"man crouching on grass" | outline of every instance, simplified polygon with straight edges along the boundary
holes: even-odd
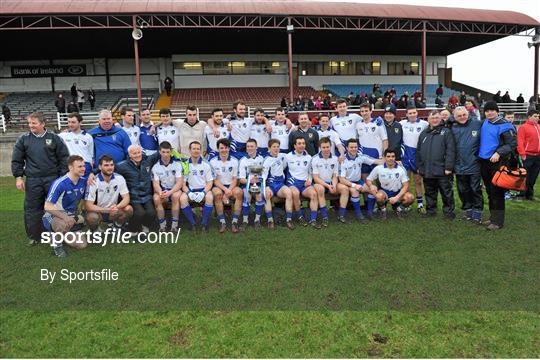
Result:
[[[129,191],[123,176],[114,172],[115,165],[112,158],[108,155],[103,155],[99,160],[99,168],[100,172],[96,177],[94,183],[88,186],[85,197],[86,220],[87,224],[91,231],[95,231],[101,222],[111,223],[113,227],[119,229],[130,219],[133,214],[133,208],[129,204],[130,200]]]
[[[82,217],[76,214],[78,205],[85,193],[86,181],[83,177],[85,173],[85,163],[83,157],[76,155],[70,155],[67,160],[68,170],[67,174],[55,180],[51,186],[44,207],[45,213],[43,217],[43,224],[46,231],[64,234],[68,232],[75,232],[80,231],[84,222]],[[67,255],[63,247],[63,241],[51,241],[55,255],[64,259]],[[87,245],[86,237],[80,233],[76,241],[67,242],[68,245],[78,249],[84,249]]]

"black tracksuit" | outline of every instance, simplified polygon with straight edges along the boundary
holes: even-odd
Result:
[[[319,136],[317,131],[312,128],[309,128],[305,131],[300,128],[295,131],[289,135],[289,145],[290,151],[294,151],[294,143],[295,139],[300,137],[305,139],[306,148],[305,149],[309,155],[313,156],[318,153],[319,145]]]
[[[401,124],[398,121],[394,120],[390,126],[386,121],[384,122],[388,140],[388,149],[395,151],[396,160],[401,160],[401,147],[403,143],[403,132]]]
[[[419,172],[423,179],[427,206],[426,209],[428,215],[435,215],[437,207],[437,195],[440,191],[443,203],[443,212],[446,217],[453,218],[455,206],[453,195],[453,174],[445,175],[445,170],[449,171],[453,171],[455,163],[455,144],[454,137],[450,129],[441,125],[434,128],[430,127],[426,128],[419,137],[416,154],[416,164]]]
[[[44,211],[44,204],[50,187],[53,181],[67,172],[67,159],[69,156],[69,152],[66,146],[59,136],[51,132],[46,131],[44,135],[39,137],[29,132],[19,137],[14,147],[11,162],[12,174],[16,177],[21,177],[26,176],[24,210],[25,229],[28,237],[36,241],[40,241],[42,230],[43,232],[42,218]]]

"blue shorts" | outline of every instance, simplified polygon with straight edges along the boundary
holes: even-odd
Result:
[[[267,183],[267,185],[270,189],[272,191],[273,195],[277,196],[277,194],[280,190],[280,189],[284,187],[286,185],[282,182],[273,182],[271,183]]]
[[[387,196],[387,200],[388,199],[397,195],[398,193],[399,195],[399,191],[392,191],[381,188],[380,190],[384,192]]]
[[[407,171],[411,171],[416,174],[417,169],[415,161],[416,155],[416,148],[412,148],[405,145],[403,145],[402,150],[402,163],[404,167]]]
[[[366,183],[362,180],[358,180],[360,181],[351,181],[351,183],[356,184],[362,186],[366,185],[364,184]]]
[[[374,164],[370,165],[366,164],[363,163],[361,169],[361,173],[363,174],[367,174],[371,173],[371,171],[378,165]]]
[[[43,215],[42,220],[42,222],[45,229],[45,230],[50,232],[54,231],[52,226],[53,222],[53,215],[47,212]],[[82,229],[83,225],[84,224],[74,224],[74,226],[70,229],[67,231],[77,231]]]
[[[306,180],[299,180],[290,178],[290,179],[287,180],[287,185],[290,187],[294,187],[298,189],[300,193],[301,193],[308,188],[305,185]]]

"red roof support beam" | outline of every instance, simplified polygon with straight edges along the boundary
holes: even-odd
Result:
[[[421,65],[421,88],[422,98],[426,98],[426,55],[427,51],[426,46],[426,38],[427,34],[426,32],[425,25],[424,23],[424,28],[422,32],[422,43],[421,50],[422,54]]]
[[[139,59],[138,40],[134,39],[133,38],[134,43],[134,47],[135,67],[136,74],[137,92],[138,110],[139,114],[142,109],[142,98],[141,89],[140,68]],[[133,30],[137,30],[137,16],[133,15]]]

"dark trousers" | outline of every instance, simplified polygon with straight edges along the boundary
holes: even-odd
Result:
[[[423,178],[424,188],[425,188],[426,206],[427,215],[435,215],[437,210],[437,205],[438,193],[440,192],[443,204],[443,212],[446,217],[454,217],[455,204],[453,194],[453,176],[443,176],[445,177],[429,178]]]
[[[478,174],[456,175],[457,185],[458,194],[462,204],[461,209],[466,210],[471,209],[479,211],[483,210],[483,198],[481,176],[479,172]]]
[[[155,208],[152,200],[148,201],[148,202],[141,204],[140,203],[136,204],[132,203],[133,211],[134,209],[133,216],[129,222],[129,231],[136,232],[141,230],[141,225],[145,225],[151,230],[156,230],[158,225],[157,224],[157,217]]]
[[[540,171],[540,155],[533,156],[527,155],[525,160],[523,161],[523,165],[527,172],[526,185],[527,187],[525,191],[522,195],[527,199],[532,200],[534,197],[534,187],[538,176]]]
[[[42,220],[44,213],[44,204],[50,187],[57,177],[55,175],[50,177],[32,177],[26,178],[25,189],[24,212],[25,229],[28,237],[39,242],[41,241],[41,234],[44,230]]]
[[[490,222],[503,227],[505,218],[505,201],[504,196],[507,189],[492,185],[492,180],[494,173],[500,168],[500,162],[492,163],[487,159],[482,159],[480,163],[481,165],[481,176],[488,195],[490,215]]]

